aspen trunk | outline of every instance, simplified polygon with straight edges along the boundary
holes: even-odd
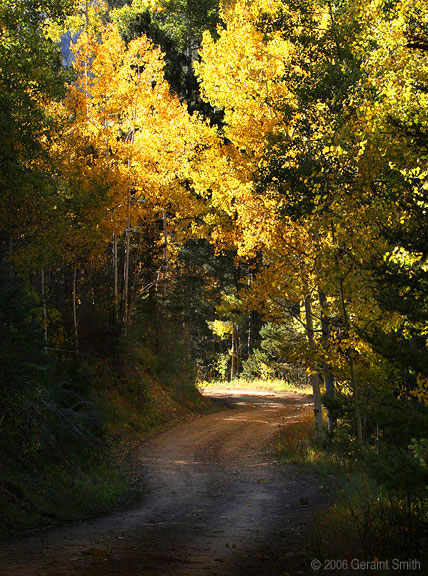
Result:
[[[167,226],[167,222],[166,211],[163,207],[163,232],[164,240],[163,263],[163,270],[162,274],[163,288],[163,296],[166,297],[167,289],[167,277],[168,255],[168,245]]]
[[[325,312],[327,301],[325,293],[319,290],[319,298],[321,314],[321,326],[322,342],[326,350],[328,350],[328,343],[330,335],[330,328],[329,319]],[[323,372],[327,398],[331,401],[334,397],[334,376],[330,366],[326,361],[323,365]],[[333,432],[336,422],[328,410],[328,429],[329,433]]]
[[[323,434],[322,411],[320,388],[320,377],[318,373],[311,374],[311,381],[313,393],[313,398],[315,422],[315,435],[316,439],[322,438]],[[313,321],[312,308],[310,296],[306,296],[304,302],[306,325],[306,329],[310,351],[314,352],[316,344],[315,343]]]
[[[231,365],[230,380],[232,381],[234,378],[236,374],[237,370],[237,364],[236,343],[236,332],[234,324],[232,327],[232,332],[231,353]]]
[[[232,332],[231,351],[231,364],[230,377],[230,381],[232,381],[234,377],[234,372],[235,368],[234,363],[235,358],[234,351],[234,330],[232,327]]]
[[[251,353],[252,330],[252,324],[251,320],[252,320],[251,312],[249,312],[248,317],[248,324],[247,343],[247,358],[249,358]]]
[[[357,439],[360,446],[363,444],[363,431],[360,407],[359,402],[359,395],[358,384],[355,377],[355,372],[352,351],[348,355],[348,362],[350,374],[351,389],[353,397],[354,411],[357,433]],[[343,316],[345,338],[349,336],[350,328],[350,324],[344,292],[343,278],[340,276],[339,283],[339,295]],[[334,219],[331,219],[331,226],[333,244],[336,243],[336,236],[334,223]],[[340,271],[340,260],[337,252],[335,258],[337,267]]]
[[[128,212],[127,221],[125,235],[125,243],[124,266],[124,274],[123,297],[123,317],[124,331],[125,335],[127,334],[128,322],[128,300],[129,278],[129,262],[130,240],[130,223],[129,214]],[[129,203],[129,197],[128,199],[128,205]],[[129,212],[129,206],[128,209]]]
[[[355,377],[355,371],[353,358],[351,350],[348,356],[348,362],[349,366],[351,387],[353,396],[354,410],[357,432],[357,439],[360,446],[363,444],[363,431],[359,399],[359,395],[358,384]],[[349,317],[344,294],[343,281],[341,278],[339,284],[339,292],[343,315],[345,331],[345,336],[349,337],[350,326]]]
[[[131,198],[132,185],[131,166],[133,151],[136,121],[137,107],[135,102],[133,113],[133,122],[131,131],[130,142],[131,146],[130,153],[128,160],[128,168],[129,184],[127,192],[127,213],[125,237],[125,247],[124,270],[123,301],[123,315],[124,333],[127,335],[129,319],[129,272],[130,250],[130,220]]]
[[[115,231],[114,231],[112,239],[113,265],[114,285],[114,301],[115,321],[117,325],[119,322],[119,313],[118,290],[118,277],[117,254],[117,240]],[[108,113],[105,119],[106,141],[106,157],[107,161],[110,157],[109,142],[109,134]],[[105,103],[106,111],[107,109],[107,94],[105,91],[104,95]],[[113,231],[115,230],[114,215],[112,219],[113,225]]]
[[[189,20],[188,24],[186,41],[187,45],[187,54],[188,58],[186,76],[186,83],[187,99],[190,103],[192,99],[192,65],[193,61],[192,46],[192,30],[191,25]]]
[[[74,337],[75,351],[77,355],[79,352],[78,329],[77,306],[77,297],[76,293],[77,279],[77,266],[74,267],[73,276],[72,301],[73,305],[73,319]]]
[[[113,262],[114,284],[114,298],[115,316],[115,320],[117,324],[119,321],[119,312],[118,289],[118,272],[117,249],[117,238],[115,233],[113,233]]]
[[[89,102],[88,83],[89,61],[88,63],[89,58],[86,46],[85,47],[84,68],[85,90],[86,112],[87,116],[89,116]],[[85,6],[84,10],[85,18],[85,23],[84,32],[87,33],[89,25],[89,11],[88,0],[85,0]],[[86,43],[88,39],[86,35]]]
[[[42,304],[42,319],[44,339],[46,345],[48,341],[48,336],[47,313],[46,295],[45,274],[45,270],[46,269],[42,268],[41,273],[41,282]]]
[[[239,328],[237,325],[235,328],[235,353],[236,357],[235,366],[235,376],[240,374],[239,373],[241,368],[240,345],[240,341]]]
[[[248,310],[248,325],[247,346],[247,358],[249,358],[251,352],[252,332],[252,317],[251,310]],[[247,281],[247,285],[250,290],[252,275],[250,274]]]

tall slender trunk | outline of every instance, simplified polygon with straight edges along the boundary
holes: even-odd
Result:
[[[353,398],[354,410],[357,432],[357,439],[360,446],[363,444],[363,431],[362,422],[359,399],[359,389],[355,374],[355,370],[353,358],[353,351],[351,350],[348,354],[348,361],[350,373],[350,379]],[[345,337],[349,337],[350,327],[350,323],[344,294],[343,279],[340,277],[339,284],[339,291],[340,299],[343,315],[345,333]]]
[[[234,340],[235,344],[235,375],[238,375],[240,371],[241,366],[240,349],[240,344],[239,327],[235,325],[235,336]]]
[[[47,346],[48,339],[48,335],[47,312],[46,294],[45,275],[45,270],[43,267],[41,270],[41,282],[42,304],[42,319],[44,338],[45,343]]]
[[[192,97],[192,66],[193,62],[192,45],[192,30],[190,20],[188,22],[186,44],[187,42],[187,53],[188,59],[187,66],[186,79],[186,83],[187,101],[191,103]]]
[[[248,311],[248,325],[247,346],[247,358],[249,358],[251,352],[252,332],[252,314],[250,308]],[[247,284],[249,290],[251,285],[252,276],[253,275],[249,274]]]
[[[230,377],[230,381],[232,381],[234,377],[234,358],[235,360],[234,353],[234,335],[233,328],[232,326],[232,331],[231,350],[231,364]]]
[[[163,296],[166,297],[167,289],[167,278],[168,256],[168,245],[167,224],[167,220],[166,211],[163,207],[163,233],[164,239],[163,262],[163,270],[162,274],[163,288]]]
[[[359,398],[359,389],[357,381],[356,381],[353,357],[353,352],[352,350],[348,352],[348,361],[350,376],[351,387],[353,398],[355,422],[356,422],[357,436],[358,443],[361,447],[363,443],[363,431],[360,407]],[[350,321],[345,298],[343,280],[344,277],[340,276],[339,281],[339,295],[343,316],[345,338],[349,338],[350,328]],[[336,244],[336,231],[333,217],[331,220],[331,228],[333,244]],[[335,258],[337,267],[340,273],[340,259],[337,251]]]
[[[77,307],[77,296],[76,292],[77,282],[77,268],[75,265],[73,272],[73,283],[72,292],[73,314],[74,341],[76,355],[79,353],[78,328]]]
[[[234,378],[236,373],[236,355],[235,334],[235,327],[233,323],[232,327],[232,331],[231,352],[231,363],[230,380],[231,382]]]
[[[117,248],[117,238],[115,233],[113,233],[113,263],[114,285],[114,298],[115,316],[115,320],[117,324],[119,321],[119,312],[118,289],[118,271]]]
[[[319,290],[319,297],[321,316],[321,328],[322,342],[325,350],[328,351],[330,332],[330,327],[328,315],[326,313],[327,301],[326,294]],[[327,362],[323,362],[323,372],[326,391],[326,395],[329,400],[333,400],[334,396],[334,375],[331,368]],[[328,429],[329,433],[333,432],[336,422],[328,409]]]
[[[128,195],[127,218],[126,224],[125,239],[124,269],[124,274],[123,297],[123,317],[124,331],[125,335],[127,334],[128,322],[128,301],[129,279],[129,262],[130,240],[130,205],[129,207],[130,202],[129,193]]]
[[[117,325],[119,322],[119,312],[118,289],[118,275],[117,252],[117,239],[115,231],[115,227],[114,214],[113,215],[112,221],[113,225],[112,250],[113,261],[114,291],[114,305],[115,321]],[[105,146],[105,155],[107,162],[110,158],[109,132],[108,111],[108,102],[107,93],[105,90],[104,94],[105,110],[105,129],[106,133]],[[108,171],[111,169],[108,163]]]
[[[247,342],[247,358],[249,358],[251,353],[252,330],[252,318],[251,311],[249,311],[248,316],[248,323]]]
[[[323,437],[322,409],[320,389],[320,377],[318,373],[311,374],[311,381],[313,393],[313,398],[315,422],[315,436],[317,440]],[[311,299],[309,295],[305,297],[304,302],[306,325],[306,329],[310,351],[315,352],[316,345],[315,342]]]
[[[125,243],[124,274],[123,296],[124,304],[123,310],[124,310],[123,318],[124,330],[125,335],[127,335],[129,319],[129,304],[128,300],[129,296],[129,272],[130,250],[130,217],[131,195],[132,182],[131,167],[135,134],[137,109],[137,103],[135,102],[134,106],[130,142],[131,147],[128,162],[128,167],[129,183],[127,193],[127,216],[126,220]]]
[[[85,46],[84,68],[85,90],[84,88],[85,93],[86,109],[87,116],[89,116],[89,96],[88,89],[89,81],[88,83],[89,63],[89,57]],[[88,39],[87,35],[89,24],[89,9],[88,0],[85,0],[85,6],[84,10],[85,18],[85,23],[84,32],[87,34],[85,39],[87,43]]]

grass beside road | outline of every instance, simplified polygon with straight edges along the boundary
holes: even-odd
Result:
[[[292,392],[302,394],[312,394],[311,387],[305,383],[296,383],[287,381],[280,379],[271,379],[267,380],[259,379],[250,380],[241,378],[237,378],[231,381],[221,380],[199,381],[197,385],[200,391],[219,390],[247,390],[269,392],[274,392],[278,393],[283,392]]]

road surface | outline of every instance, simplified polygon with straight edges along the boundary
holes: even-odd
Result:
[[[308,408],[309,397],[290,393],[274,393],[251,391],[211,391],[207,394],[224,402],[224,410],[187,422],[154,437],[142,446],[138,453],[138,466],[149,484],[149,493],[138,506],[95,520],[39,531],[2,544],[0,548],[0,574],[10,576],[275,576],[311,574],[310,563],[305,554],[305,536],[309,520],[323,502],[319,479],[301,471],[296,467],[275,462],[272,452],[272,442],[280,427],[299,419]]]

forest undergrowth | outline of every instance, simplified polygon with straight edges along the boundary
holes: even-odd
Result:
[[[352,574],[356,570],[364,574],[375,573],[408,575],[420,571],[427,561],[428,539],[428,503],[422,486],[415,488],[420,479],[415,477],[412,483],[403,481],[408,475],[404,454],[396,448],[394,453],[379,457],[379,451],[368,448],[356,450],[349,436],[333,437],[326,436],[321,440],[314,440],[314,415],[308,411],[299,421],[283,426],[277,436],[274,453],[282,462],[295,464],[300,468],[318,476],[321,490],[329,493],[330,505],[315,516],[310,526],[307,543],[307,555],[320,561],[322,566],[334,574]]]

